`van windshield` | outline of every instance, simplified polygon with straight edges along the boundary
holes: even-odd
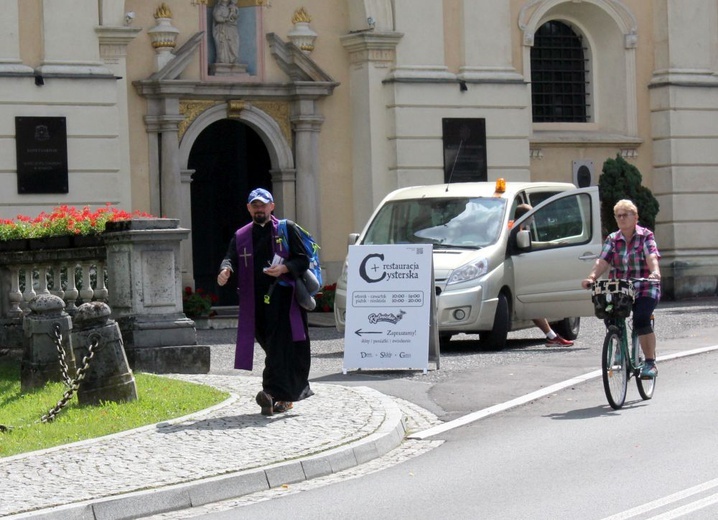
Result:
[[[506,199],[491,197],[459,197],[457,198],[428,198],[392,201],[385,204],[380,210],[370,225],[362,242],[367,245],[386,244],[424,243],[444,247],[471,248],[480,248],[494,243],[498,238],[506,206]]]

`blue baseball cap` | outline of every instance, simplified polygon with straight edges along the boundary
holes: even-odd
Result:
[[[259,200],[264,203],[268,203],[273,202],[273,197],[271,193],[267,190],[262,188],[257,188],[250,192],[248,199],[248,203],[251,203],[256,200]]]

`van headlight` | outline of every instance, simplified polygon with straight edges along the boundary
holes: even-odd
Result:
[[[338,285],[345,287],[347,286],[348,274],[348,257],[346,257],[338,281]]]
[[[488,260],[485,258],[480,258],[472,262],[454,270],[448,280],[447,285],[462,283],[476,279],[484,275],[488,272]]]

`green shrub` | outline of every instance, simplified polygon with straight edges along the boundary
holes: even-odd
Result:
[[[656,218],[659,211],[659,204],[649,188],[642,185],[642,176],[639,170],[633,165],[629,163],[618,154],[615,159],[609,159],[604,162],[602,172],[598,182],[601,205],[601,211],[602,225],[604,236],[618,229],[613,212],[614,205],[621,199],[628,199],[634,202],[638,209],[640,224],[654,231]]]

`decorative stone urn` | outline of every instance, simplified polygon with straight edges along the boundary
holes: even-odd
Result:
[[[314,49],[314,43],[318,35],[310,26],[311,18],[303,7],[296,10],[292,19],[292,23],[294,24],[294,28],[288,35],[289,40],[301,50],[304,54],[309,55]]]

